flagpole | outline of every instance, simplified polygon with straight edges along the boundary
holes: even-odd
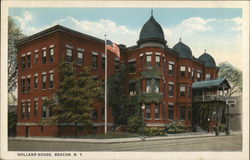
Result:
[[[106,42],[107,44],[106,35],[105,33],[105,134],[107,134],[107,57],[108,59],[107,55]]]

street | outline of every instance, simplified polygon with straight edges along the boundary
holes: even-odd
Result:
[[[223,135],[219,136],[201,137],[184,138],[168,139],[144,141],[135,142],[115,143],[99,143],[77,142],[57,142],[39,141],[35,141],[13,140],[9,140],[9,151],[158,151],[217,151],[242,151],[242,134],[234,135],[227,136]]]

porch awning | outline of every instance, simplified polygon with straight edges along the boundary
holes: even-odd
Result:
[[[200,89],[215,90],[230,89],[231,87],[229,83],[226,78],[220,78],[212,80],[200,81],[194,82],[192,85],[192,89],[195,89],[193,90],[198,89],[196,90]]]

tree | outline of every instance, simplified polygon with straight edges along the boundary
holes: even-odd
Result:
[[[12,18],[12,17],[9,16],[8,19],[8,93],[9,93],[15,90],[17,85],[18,66],[16,65],[18,64],[17,59],[17,49],[15,44],[17,40],[19,40],[25,37],[25,36],[21,31],[21,29],[17,26]]]
[[[224,78],[226,78],[230,84],[231,85],[231,89],[229,91],[227,96],[229,96],[229,97],[236,93],[242,92],[242,71],[234,67],[234,66],[227,62],[223,62],[219,64],[220,69],[219,73],[219,77]]]
[[[80,72],[75,68],[73,63],[67,63],[63,62],[59,67],[60,69],[59,73],[60,77],[59,82],[60,80],[60,85],[58,91],[56,92],[57,98],[46,101],[46,106],[51,107],[52,115],[46,119],[41,121],[41,124],[46,125],[56,125],[61,122],[66,123],[75,123],[75,137],[77,137],[77,124],[82,123],[86,125],[90,125],[92,121],[92,115],[94,111],[94,107],[95,103],[103,97],[104,92],[102,87],[102,82],[98,80],[94,80],[90,72],[89,68],[84,67]]]

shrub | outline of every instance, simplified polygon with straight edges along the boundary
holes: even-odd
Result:
[[[163,128],[153,127],[144,127],[144,134],[148,136],[158,136],[165,135],[164,129]]]
[[[184,133],[185,133],[186,129],[186,128],[185,124],[179,121],[173,121],[175,122],[171,122],[168,127],[167,129],[167,133],[171,134]]]
[[[218,124],[219,128],[219,132],[225,132],[226,128],[226,126],[222,123],[220,123]]]
[[[142,118],[139,116],[131,116],[130,118],[129,116],[128,123],[128,131],[132,133],[135,133],[140,131],[140,128],[142,128]]]

